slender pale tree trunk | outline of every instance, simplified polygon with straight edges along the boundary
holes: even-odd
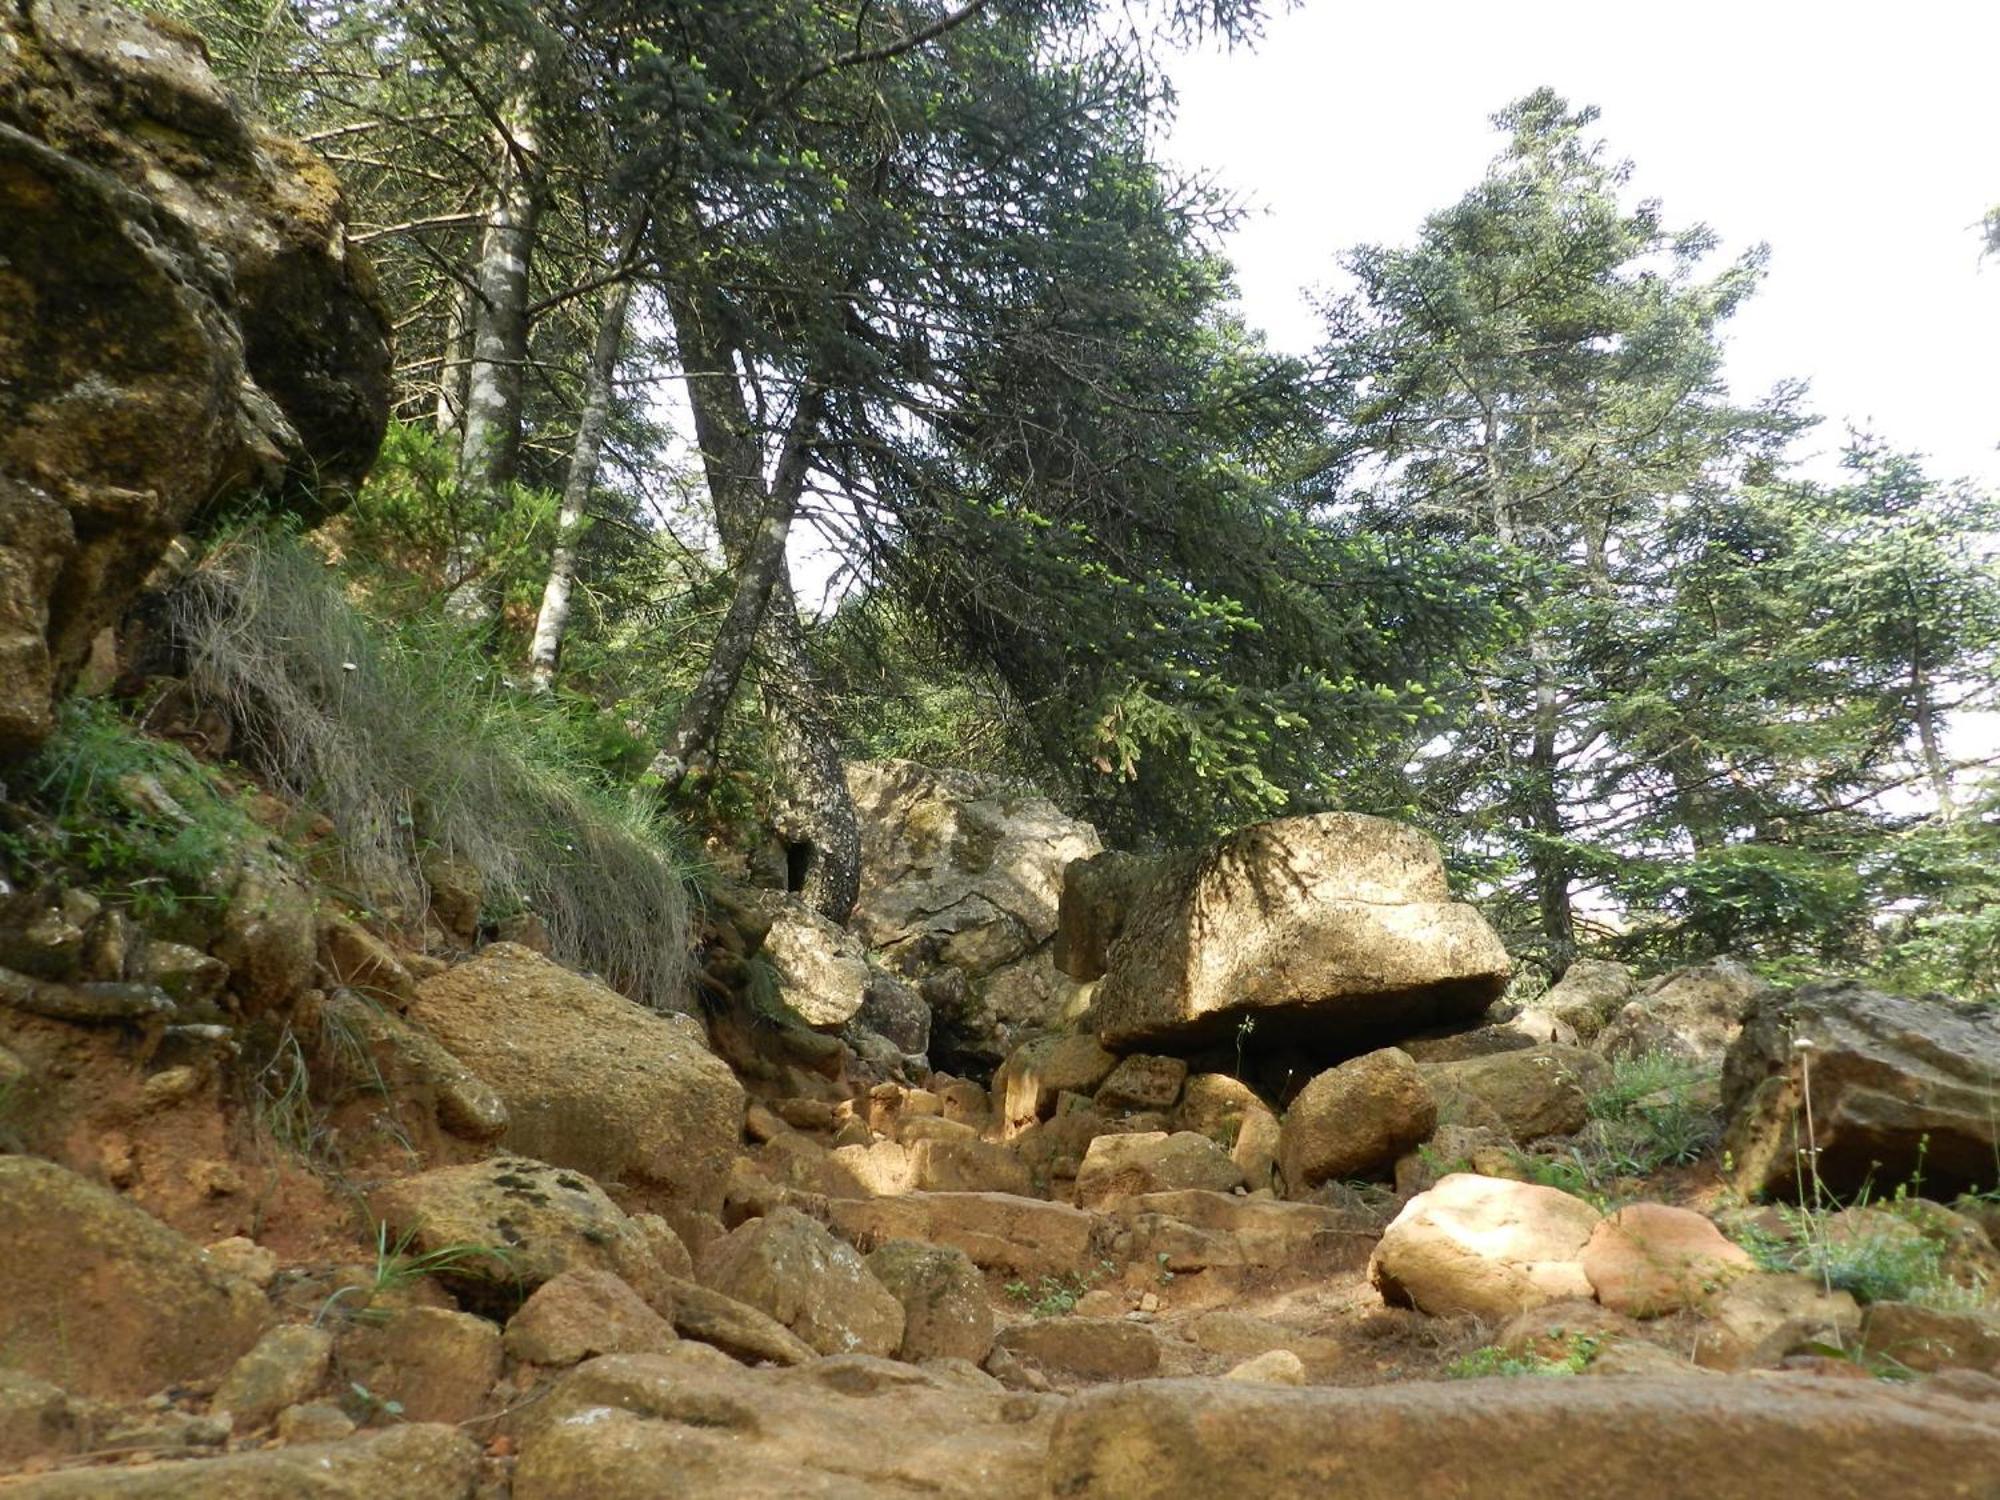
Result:
[[[771,528],[773,495],[763,483],[761,446],[745,400],[733,342],[727,334],[726,308],[714,294],[679,288],[668,298],[693,418],[725,554],[741,560],[763,557],[772,576],[767,590],[754,569],[747,581],[740,575],[730,614],[741,599],[748,610],[760,593],[764,601],[754,638],[765,651],[764,705],[775,730],[785,800],[780,831],[787,843],[794,886],[814,908],[838,923],[845,920],[858,893],[860,853],[858,822],[824,703],[824,690],[809,660],[779,533]],[[682,735],[678,726],[672,743],[664,748],[660,767],[677,781],[713,741],[713,730]],[[802,392],[790,435],[799,435],[801,416],[817,427],[817,394]],[[730,677],[727,661],[704,672],[704,681]],[[747,638],[731,638],[727,650],[747,653]],[[713,711],[716,729],[727,695]]]
[[[557,535],[530,652],[530,669],[535,686],[545,691],[552,687],[570,614],[576,566],[576,544],[582,530],[597,477],[614,399],[616,370],[635,284],[629,275],[611,284],[600,316],[560,508]],[[618,265],[630,263],[650,217],[643,204],[634,204],[618,244]]]
[[[455,281],[452,286],[442,341],[434,421],[435,431],[441,439],[461,444],[465,399],[468,337],[471,326],[471,290],[461,281]]]
[[[455,617],[474,622],[490,621],[497,604],[480,573],[481,555],[490,518],[517,474],[529,322],[530,268],[542,193],[544,163],[526,89],[510,101],[497,142],[499,170],[480,245],[458,473],[461,492],[473,509],[466,535],[452,560],[454,587],[448,606]]]
[[[800,397],[761,523],[750,536],[747,549],[734,558],[735,584],[729,607],[716,634],[704,672],[682,707],[675,727],[650,769],[668,791],[675,790],[716,741],[728,706],[770,612],[771,601],[781,581],[788,582],[786,542],[809,468],[810,445],[817,436],[820,400],[818,392],[807,392]]]

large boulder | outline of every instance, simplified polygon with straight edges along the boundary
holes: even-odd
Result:
[[[1592,1206],[1554,1188],[1457,1172],[1408,1202],[1381,1237],[1369,1273],[1386,1300],[1434,1314],[1468,1314],[1501,1322],[1542,1303],[1593,1296],[1594,1289],[1580,1261],[1602,1217]]]
[[[1818,1174],[1825,1187],[1844,1196],[1871,1182],[1878,1194],[1921,1175],[1924,1193],[1936,1197],[2000,1184],[2000,1015],[1893,997],[1848,981],[1806,985],[1788,996],[1769,992],[1757,1003],[1728,1053],[1724,1070],[1725,1148],[1733,1156],[1740,1188],[1791,1197],[1798,1190],[1800,1148],[1816,1145]],[[1804,1086],[1809,1072],[1815,1140],[1806,1140]]]
[[[1257,1051],[1290,1041],[1354,1051],[1429,1027],[1479,1016],[1503,988],[1511,966],[1501,942],[1472,907],[1451,901],[1438,848],[1424,833],[1387,820],[1352,814],[1325,814],[1254,824],[1212,845],[1165,858],[1148,881],[1121,877],[1128,904],[1116,922],[1094,913],[1091,943],[1080,938],[1064,948],[1073,973],[1101,970],[1086,1022],[1109,1048],[1150,1047],[1186,1052],[1246,1035]],[[1078,890],[1093,890],[1088,872],[1078,871]]]
[[[1090,1262],[1098,1221],[1092,1214],[1069,1205],[993,1192],[943,1192],[863,1199],[830,1199],[826,1205],[829,1221],[841,1235],[866,1251],[896,1238],[959,1248],[981,1267],[1023,1277],[1067,1274]]]
[[[1297,1197],[1326,1182],[1388,1173],[1396,1159],[1430,1137],[1437,1121],[1437,1104],[1418,1067],[1403,1051],[1387,1047],[1350,1060],[1311,1079],[1293,1100],[1281,1127],[1279,1155],[1288,1193]]]
[[[1423,1066],[1421,1070],[1438,1103],[1439,1117],[1450,1124],[1497,1129],[1520,1145],[1552,1136],[1574,1134],[1587,1124],[1589,1097],[1610,1082],[1610,1069],[1603,1059],[1588,1050],[1554,1044]]]
[[[254,1286],[228,1275],[201,1248],[124,1198],[51,1162],[25,1157],[0,1157],[0,1362],[84,1396],[143,1397],[171,1385],[219,1378],[255,1344],[266,1322],[266,1303]]]
[[[777,971],[785,1004],[811,1027],[837,1027],[853,1019],[863,1007],[872,977],[860,939],[795,898],[766,898],[761,914],[770,920],[761,948]]]
[[[1405,1500],[1413,1495],[1455,1500],[1541,1500],[1550,1495],[1699,1496],[1706,1500],[1764,1500],[1771,1495],[1906,1496],[1914,1500],[1977,1500],[1990,1494],[2000,1447],[2000,1411],[1989,1401],[1857,1381],[1799,1377],[1751,1382],[1643,1378],[1415,1383],[1364,1390],[1296,1389],[1231,1381],[1156,1381],[1085,1393],[1064,1405],[1049,1446],[1046,1492],[1073,1500],[1179,1500],[1190,1495],[1249,1494],[1264,1500]]]
[[[1660,1052],[1710,1066],[1720,1063],[1750,1012],[1771,988],[1747,966],[1727,958],[1673,971],[1648,984],[1618,1010],[1596,1035],[1595,1045],[1604,1055],[1616,1058]]]
[[[572,1269],[601,1269],[618,1275],[659,1307],[663,1274],[645,1230],[621,1211],[596,1183],[578,1173],[524,1157],[501,1157],[469,1165],[440,1168],[383,1184],[368,1197],[370,1211],[417,1255],[439,1254],[448,1262],[439,1275],[469,1304],[511,1311],[539,1286]]]
[[[746,1096],[728,1065],[709,1051],[699,1022],[649,1010],[517,943],[494,943],[473,959],[420,984],[409,1015],[497,1093],[507,1110],[502,1147],[608,1181],[628,1180],[669,1190],[680,1205],[712,1212],[719,1210],[730,1161],[740,1146]]]
[[[1144,1132],[1099,1135],[1090,1142],[1076,1176],[1075,1193],[1078,1206],[1095,1207],[1145,1194],[1190,1189],[1227,1192],[1244,1185],[1244,1175],[1225,1150],[1209,1137],[1193,1132]]]
[[[746,1223],[706,1248],[697,1265],[700,1282],[768,1314],[822,1354],[895,1355],[906,1331],[902,1302],[871,1273],[861,1255],[798,1210],[781,1208]]]
[[[1536,1030],[1538,1022],[1550,1028],[1568,1027],[1578,1042],[1591,1043],[1634,994],[1638,984],[1630,966],[1618,962],[1579,958],[1565,971],[1561,979],[1525,1007],[1516,1021],[1524,1030]]]
[[[315,516],[340,507],[374,458],[385,429],[390,391],[388,324],[361,256],[348,242],[338,182],[318,157],[249,121],[209,68],[200,40],[183,26],[98,0],[37,0],[0,9],[0,446],[0,754],[33,746],[50,732],[52,704],[84,664],[93,637],[127,606],[173,537],[201,514],[257,490],[283,490]]]
[[[1050,962],[1065,866],[1099,851],[1097,832],[1040,797],[1023,795],[968,773],[934,770],[905,760],[852,764],[846,769],[863,834],[861,889],[849,926],[894,968],[917,983],[933,1011],[933,1054],[946,1066],[996,1064],[1025,1036],[1058,1023],[1075,1002],[1078,987]]]
[[[993,1075],[992,1092],[994,1108],[1004,1126],[1011,1130],[1050,1116],[1063,1092],[1089,1096],[1116,1069],[1119,1059],[1088,1036],[1050,1035],[1030,1040],[1013,1050]]]

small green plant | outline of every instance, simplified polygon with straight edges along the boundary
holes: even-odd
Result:
[[[245,847],[265,836],[221,777],[179,747],[147,736],[105,700],[73,698],[63,705],[56,731],[25,766],[15,784],[20,801],[36,816],[11,831],[5,849],[9,865],[67,876],[127,906],[141,921],[168,928],[191,907],[218,905],[226,891],[223,883]]]
[[[1665,1166],[1693,1163],[1713,1147],[1721,1132],[1717,1108],[1701,1096],[1711,1077],[1699,1064],[1660,1051],[1613,1061],[1611,1083],[1591,1096],[1587,1108],[1596,1125],[1597,1150],[1605,1170],[1616,1176],[1645,1176]]]
[[[365,1298],[364,1305],[351,1315],[361,1321],[383,1315],[371,1305],[377,1298],[400,1291],[429,1275],[448,1275],[486,1261],[505,1268],[512,1264],[512,1252],[503,1247],[464,1242],[442,1245],[426,1251],[412,1252],[417,1233],[411,1230],[391,1239],[387,1222],[376,1223],[374,1264],[368,1281],[339,1288],[324,1301],[314,1321],[321,1325],[346,1296]]]
[[[1004,1289],[1008,1295],[1021,1304],[1037,1318],[1060,1316],[1072,1312],[1082,1297],[1102,1275],[1101,1271],[1092,1274],[1068,1273],[1061,1275],[1044,1275],[1031,1284],[1023,1279],[1007,1283]]]
[[[1486,1346],[1462,1356],[1445,1368],[1448,1378],[1462,1379],[1498,1376],[1567,1376],[1581,1373],[1599,1353],[1600,1341],[1586,1335],[1572,1334],[1561,1338],[1562,1353],[1556,1357],[1531,1353],[1509,1354],[1498,1346]]]

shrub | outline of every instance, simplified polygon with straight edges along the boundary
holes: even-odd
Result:
[[[1487,1346],[1474,1350],[1452,1362],[1445,1370],[1447,1377],[1458,1379],[1498,1376],[1567,1376],[1581,1373],[1597,1355],[1600,1341],[1589,1336],[1572,1334],[1561,1339],[1561,1356],[1547,1356],[1531,1353],[1510,1355],[1498,1346]]]
[[[289,796],[327,816],[334,828],[339,878],[366,902],[412,920],[428,901],[424,856],[435,851],[472,866],[484,883],[489,914],[530,909],[542,918],[558,958],[597,972],[632,997],[663,1008],[683,1008],[690,941],[691,864],[651,804],[602,765],[603,746],[616,740],[587,708],[514,687],[460,634],[434,619],[385,628],[356,608],[327,562],[293,538],[251,531],[221,546],[175,592],[171,610],[195,692],[229,714],[242,753]]]

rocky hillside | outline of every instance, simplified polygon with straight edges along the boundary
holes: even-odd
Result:
[[[0,1421],[0,1496],[601,1500],[662,1496],[1198,1497],[1250,1485],[1262,1496],[1996,1496],[2000,1467],[2000,1024],[1991,1013],[1834,983],[1777,991],[1730,961],[1649,977],[1588,960],[1531,995],[1477,909],[1453,900],[1436,846],[1402,825],[1343,813],[1268,822],[1162,859],[1105,851],[1096,831],[1013,787],[897,761],[850,767],[865,864],[853,919],[838,928],[801,903],[782,848],[726,852],[668,996],[629,973],[592,974],[532,905],[500,906],[463,863],[427,858],[407,908],[333,876],[340,822],[241,747],[270,701],[226,696],[126,611],[175,534],[235,497],[330,508],[379,441],[387,344],[329,174],[302,148],[248,125],[179,29],[87,3],[33,0],[0,13],[0,746]],[[55,705],[78,682],[92,704],[56,738]]]

